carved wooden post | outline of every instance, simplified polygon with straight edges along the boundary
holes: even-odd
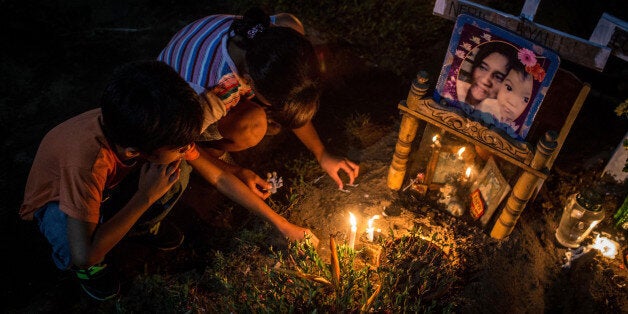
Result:
[[[498,239],[502,239],[511,233],[517,221],[532,195],[534,194],[534,190],[538,185],[538,181],[542,179],[529,172],[525,171],[517,181],[500,215],[491,232],[491,237]],[[536,152],[532,161],[530,167],[540,171],[546,169],[549,159],[551,155],[557,147],[557,133],[549,130],[542,139],[538,141]]]
[[[398,139],[392,161],[389,170],[387,183],[389,188],[393,190],[400,190],[407,168],[406,166],[412,143],[416,135],[419,123],[418,119],[405,113],[402,118]],[[428,88],[428,79],[426,71],[421,71],[417,74],[417,78],[413,82],[406,101],[407,108],[414,110],[418,107],[419,100],[425,95]]]

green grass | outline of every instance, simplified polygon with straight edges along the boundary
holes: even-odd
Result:
[[[236,311],[269,313],[360,312],[370,311],[381,312],[449,312],[454,304],[442,296],[448,292],[455,278],[445,256],[434,244],[421,238],[417,230],[406,237],[378,244],[381,250],[374,250],[369,252],[382,252],[381,264],[367,264],[362,257],[368,255],[365,250],[356,251],[344,245],[337,245],[339,280],[334,279],[333,257],[330,264],[326,263],[324,258],[307,242],[291,244],[286,252],[280,251],[274,253],[274,263],[264,268],[267,282],[262,285],[247,286],[245,302]]]
[[[291,243],[284,249],[264,249],[259,239],[244,232],[224,251],[215,251],[204,269],[191,270],[183,273],[155,274],[146,273],[135,277],[121,299],[98,308],[103,309],[114,307],[116,312],[131,313],[148,311],[157,313],[166,312],[194,313],[201,312],[224,313],[304,313],[327,312],[450,312],[456,303],[449,296],[457,279],[449,256],[436,245],[438,239],[428,240],[416,229],[400,238],[389,237],[359,250],[349,249],[344,243],[333,246],[337,253],[337,265],[332,257],[323,256],[307,242]]]

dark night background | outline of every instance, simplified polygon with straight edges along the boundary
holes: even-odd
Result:
[[[217,13],[241,13],[252,3],[261,4],[272,12],[276,10],[289,11],[302,19],[313,42],[335,58],[329,64],[327,90],[315,123],[326,144],[334,144],[339,153],[347,154],[344,142],[351,139],[342,136],[344,124],[340,122],[356,114],[370,114],[372,123],[386,130],[396,130],[399,118],[395,104],[405,97],[412,78],[418,70],[425,70],[437,77],[454,23],[432,15],[433,1],[392,1],[386,6],[384,1],[367,1],[359,4],[352,1],[322,1],[318,4],[298,1],[287,3],[283,1],[192,1],[188,0],[82,1],[21,1],[1,0],[0,5],[0,31],[3,41],[0,57],[0,140],[2,151],[0,158],[0,227],[2,259],[2,282],[8,285],[1,291],[6,308],[15,311],[50,295],[49,291],[60,289],[59,278],[63,278],[51,263],[47,246],[31,222],[22,222],[17,215],[29,169],[40,140],[48,130],[68,118],[98,106],[98,99],[105,82],[115,67],[129,61],[155,58],[176,31],[198,18]],[[626,62],[611,55],[604,72],[600,73],[563,60],[560,66],[592,85],[592,90],[556,162],[557,169],[570,173],[583,173],[587,164],[599,171],[628,128],[626,120],[616,116],[613,109],[628,97],[628,68]],[[627,21],[626,1],[556,1],[542,0],[534,21],[582,38],[588,38],[602,13],[607,12]],[[515,15],[524,2],[476,1]],[[309,153],[293,138],[288,137],[279,145],[291,151],[286,157]],[[73,303],[69,295],[59,303]],[[64,309],[49,306],[45,311]],[[560,180],[560,174],[553,173]]]

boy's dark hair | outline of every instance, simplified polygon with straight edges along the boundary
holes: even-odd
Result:
[[[101,100],[101,107],[103,119],[103,129],[108,140],[123,147],[134,147],[143,153],[150,153],[162,147],[177,148],[190,144],[197,138],[201,131],[204,111],[198,96],[190,86],[167,64],[157,61],[139,61],[124,65],[115,70],[103,93]]]
[[[231,29],[237,37],[233,41],[246,51],[246,59],[247,71],[251,77],[256,91],[266,98],[272,105],[271,110],[275,111],[273,118],[285,126],[292,128],[298,128],[313,118],[318,108],[320,93],[320,66],[312,44],[302,35],[289,27],[269,27],[270,20],[267,14],[258,8],[252,8],[247,11],[242,18],[233,22]]]

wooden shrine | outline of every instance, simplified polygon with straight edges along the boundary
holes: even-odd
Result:
[[[499,204],[490,234],[493,238],[503,239],[511,233],[518,219],[530,200],[535,197],[549,173],[590,90],[590,85],[581,81],[574,75],[559,67],[524,140],[518,140],[469,117],[457,108],[446,103],[440,104],[426,94],[430,87],[427,73],[421,71],[412,84],[407,98],[397,106],[403,115],[397,142],[388,175],[388,186],[394,190],[399,190],[404,182],[415,137],[419,133],[422,144],[430,135],[428,129],[437,130],[436,134],[446,134],[486,152],[515,169],[509,180],[513,185]],[[503,28],[539,45],[553,50],[562,58],[601,72],[611,54],[626,60],[623,50],[617,48],[624,46],[628,23],[606,13],[602,17],[589,40],[576,37],[552,28],[535,23],[534,19],[540,0],[526,0],[518,17],[466,0],[435,0],[433,14],[455,21],[462,14],[470,15]],[[429,160],[426,173],[427,184],[420,188],[420,192],[435,188],[431,183],[430,172],[434,166],[434,154],[424,154]],[[419,148],[415,153],[422,153]]]
[[[429,87],[427,73],[421,71],[413,82],[406,100],[401,102],[398,107],[403,115],[398,138],[388,176],[388,187],[394,190],[400,190],[406,176],[408,160],[413,142],[418,132],[422,137],[431,136],[425,133],[427,123],[462,140],[482,148],[519,169],[519,173],[512,189],[505,201],[500,205],[501,211],[490,233],[493,238],[502,239],[510,234],[529,200],[534,197],[548,175],[549,171],[565,140],[573,123],[579,112],[590,89],[589,85],[582,82],[569,72],[559,70],[546,96],[545,103],[534,122],[526,141],[519,141],[470,119],[454,107],[440,105],[431,98],[426,96]],[[534,148],[530,143],[535,143]]]

